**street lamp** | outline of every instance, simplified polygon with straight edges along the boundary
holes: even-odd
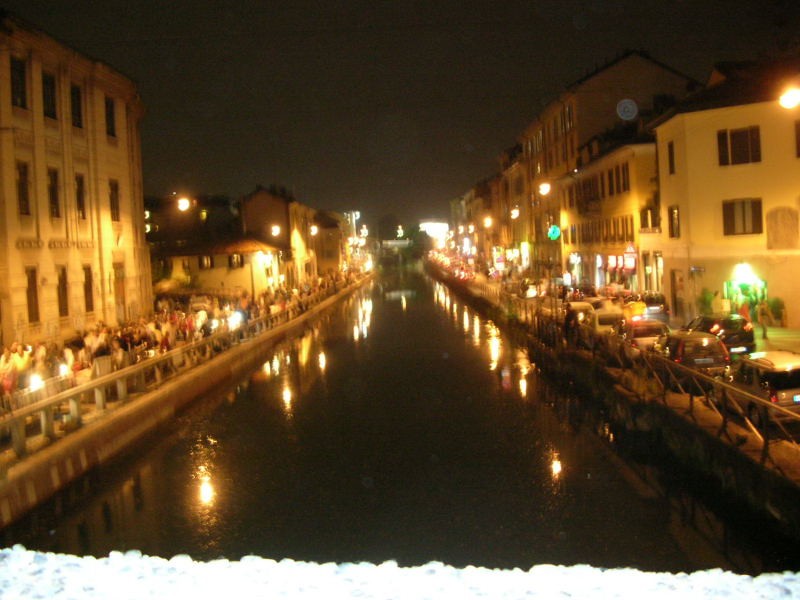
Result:
[[[793,109],[800,106],[800,86],[795,84],[786,89],[779,98],[779,105],[786,109]]]
[[[540,195],[542,196],[546,196],[550,193],[551,189],[551,184],[548,182],[543,182],[539,184],[538,189]]]
[[[183,196],[177,199],[177,206],[178,210],[182,212],[186,212],[191,206],[191,202],[189,198]]]

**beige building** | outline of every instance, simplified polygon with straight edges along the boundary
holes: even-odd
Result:
[[[632,128],[635,133],[639,123],[652,118],[685,96],[696,84],[692,79],[638,51],[630,51],[602,66],[569,86],[554,100],[544,107],[524,132],[521,139],[528,182],[526,186],[530,194],[532,241],[533,246],[532,265],[534,275],[559,277],[566,272],[565,258],[562,254],[562,229],[561,204],[564,191],[558,187],[570,181],[570,175],[583,166],[581,149],[588,147],[596,136],[618,132],[628,136]]]
[[[99,320],[112,325],[153,311],[148,249],[145,242],[139,124],[144,110],[133,82],[104,63],[85,57],[17,18],[5,16],[0,34],[0,241],[0,315],[2,342],[65,339]]]
[[[655,142],[643,138],[621,145],[611,143],[610,148],[603,148],[599,139],[592,142],[584,150],[583,166],[557,183],[562,205],[561,224],[564,256],[566,261],[566,285],[584,288],[593,287],[597,292],[625,289],[635,293],[649,290],[660,291],[663,268],[660,229],[650,221],[657,197]]]
[[[319,276],[336,273],[343,268],[347,224],[343,215],[319,212],[298,202],[285,189],[259,187],[236,203],[226,198],[202,197],[187,200],[187,209],[182,214],[176,210],[172,201],[151,203],[149,240],[152,248],[153,262],[160,279],[156,286],[158,294],[171,295],[209,294],[234,300],[246,297],[257,298],[267,291],[283,288],[289,290],[316,286]]]
[[[800,271],[800,108],[784,108],[778,102],[783,90],[800,75],[800,59],[768,64],[724,64],[713,72],[707,88],[686,100],[654,125],[657,136],[662,228],[665,234],[663,246],[665,287],[674,312],[685,320],[704,309],[715,290],[729,300],[733,311],[766,297],[770,302],[784,301],[788,326],[800,327],[800,283],[796,274]]]
[[[527,187],[529,182],[526,176],[521,145],[517,144],[500,156],[500,173],[499,202],[494,211],[493,217],[497,224],[499,236],[499,246],[494,249],[495,260],[498,261],[502,256],[502,264],[507,272],[519,274],[528,270],[531,264],[530,229],[531,206],[529,200],[530,195]]]

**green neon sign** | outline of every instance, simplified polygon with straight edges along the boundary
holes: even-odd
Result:
[[[559,226],[555,225],[551,225],[547,231],[547,235],[548,239],[554,241],[559,239],[561,235],[561,231]]]

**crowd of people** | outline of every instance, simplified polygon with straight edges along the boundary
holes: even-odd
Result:
[[[316,285],[306,284],[290,290],[282,286],[267,289],[255,299],[245,292],[233,297],[205,295],[199,296],[163,296],[158,298],[153,315],[125,325],[109,326],[99,321],[66,342],[38,342],[32,346],[23,342],[14,342],[3,347],[0,359],[0,381],[2,385],[2,408],[9,411],[14,405],[14,395],[52,378],[64,378],[70,385],[82,383],[91,377],[92,367],[97,357],[109,356],[112,370],[120,369],[173,348],[179,344],[207,337],[218,327],[226,328],[234,313],[245,323],[250,320],[273,315],[292,309],[304,310],[319,291],[335,291],[350,281],[352,277],[330,276],[319,279]]]

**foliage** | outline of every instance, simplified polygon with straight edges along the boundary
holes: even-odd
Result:
[[[703,288],[699,295],[697,299],[697,303],[698,309],[700,314],[704,315],[708,315],[712,313],[712,309],[713,293],[709,290],[707,288]]]
[[[777,297],[773,297],[766,300],[774,320],[781,321],[785,308],[785,303],[782,298]]]

